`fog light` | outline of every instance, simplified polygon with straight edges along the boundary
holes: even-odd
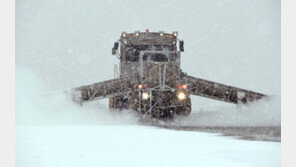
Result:
[[[143,92],[142,94],[142,98],[143,100],[147,100],[149,97],[149,96],[148,92]]]
[[[178,100],[180,100],[181,101],[186,99],[186,94],[183,92],[179,92],[177,95]]]

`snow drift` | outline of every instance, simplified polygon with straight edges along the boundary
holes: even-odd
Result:
[[[44,82],[34,71],[22,66],[17,65],[16,68],[16,124],[25,125],[73,125],[109,124],[135,124],[136,120],[134,114],[128,111],[118,112],[112,112],[108,110],[108,104],[106,100],[98,101],[94,103],[86,104],[82,107],[72,102],[70,98],[64,91],[66,90],[60,90],[54,91],[49,89],[44,86]]]

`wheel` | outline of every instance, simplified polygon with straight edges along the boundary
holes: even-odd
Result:
[[[117,97],[113,97],[109,99],[109,109],[119,109],[117,110],[127,109],[129,105],[129,101],[128,98],[124,98],[123,96],[119,96]]]
[[[180,106],[176,107],[175,112],[176,115],[180,116],[184,116],[186,117],[190,114],[191,110],[191,100],[189,97],[185,102],[183,106]]]

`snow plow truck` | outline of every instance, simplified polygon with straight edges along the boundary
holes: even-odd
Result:
[[[73,101],[82,105],[85,102],[96,100],[104,98],[109,98],[109,109],[114,110],[131,109],[144,116],[149,116],[153,118],[174,118],[177,116],[188,116],[191,111],[191,101],[190,96],[194,95],[235,104],[245,104],[265,97],[266,95],[256,92],[239,88],[194,77],[182,71],[180,66],[181,52],[184,52],[184,41],[178,38],[178,32],[169,33],[159,32],[150,32],[147,30],[144,32],[137,31],[133,33],[122,32],[120,39],[114,43],[112,50],[112,55],[116,55],[120,62],[118,70],[116,64],[114,67],[114,79],[78,87],[71,89],[71,97]]]

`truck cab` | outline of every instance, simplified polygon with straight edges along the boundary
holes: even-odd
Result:
[[[164,62],[174,62],[180,69],[180,53],[177,49],[177,45],[178,39],[177,37],[178,33],[174,32],[171,34],[161,32],[155,33],[157,32],[140,32],[136,31],[135,33],[129,33],[123,32],[119,40],[114,45],[112,49],[112,54],[114,55],[116,54],[120,60],[120,77],[127,76],[130,74],[131,68],[136,70],[137,66],[143,62],[140,61]],[[180,51],[184,51],[184,42],[180,40]],[[120,49],[121,50],[117,51],[119,43],[120,45]],[[143,55],[140,55],[142,51]]]

